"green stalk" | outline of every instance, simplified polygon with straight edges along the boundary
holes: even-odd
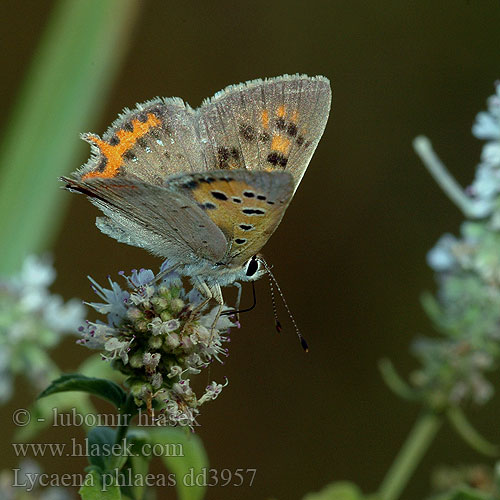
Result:
[[[380,487],[376,497],[382,500],[394,500],[398,499],[413,473],[429,447],[442,423],[443,417],[435,412],[427,411],[420,416],[410,433],[386,475]]]
[[[120,411],[120,414],[122,417],[120,425],[116,428],[115,445],[121,445],[123,440],[125,439],[129,429],[130,421],[132,417],[128,410],[131,405],[131,401],[133,401],[133,398],[130,393],[127,397],[127,400],[123,407]],[[127,460],[127,456],[121,454],[117,454],[112,457],[110,465],[110,470],[121,469]]]
[[[107,96],[128,44],[132,25],[138,11],[138,0],[59,0],[36,52],[12,114],[0,152],[0,274],[9,274],[18,270],[25,256],[49,248],[62,220],[66,199],[59,188],[58,177],[78,167],[78,158],[83,146],[78,134],[89,129]]]

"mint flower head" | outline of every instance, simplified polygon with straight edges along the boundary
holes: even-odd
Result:
[[[461,225],[459,235],[444,234],[427,255],[428,264],[435,271],[438,290],[435,297],[427,293],[422,303],[441,335],[432,339],[426,338],[414,342],[413,351],[422,365],[412,373],[411,380],[423,399],[434,408],[455,407],[471,401],[477,404],[483,404],[490,400],[495,388],[487,378],[498,366],[500,362],[500,81],[495,84],[495,94],[488,99],[488,110],[477,114],[472,130],[474,136],[485,141],[473,183],[464,192],[452,177],[432,149],[429,140],[421,136],[415,140],[415,148],[429,170],[446,193],[464,213],[466,219]]]
[[[498,196],[500,193],[500,81],[495,84],[496,89],[496,93],[488,98],[488,111],[478,113],[474,124],[472,130],[473,135],[479,139],[485,140],[481,156],[481,161],[477,168],[474,181],[468,189],[468,193],[473,196],[477,203],[484,205],[484,215],[488,215],[493,211],[498,211]]]
[[[124,280],[124,288],[109,278],[109,288],[104,288],[91,279],[94,291],[104,302],[87,304],[106,317],[107,321],[88,322],[80,329],[82,336],[80,343],[91,349],[100,350],[103,359],[111,362],[113,367],[126,375],[125,383],[130,389],[138,406],[145,406],[151,414],[153,404],[160,408],[155,414],[169,425],[186,425],[192,427],[203,403],[216,398],[227,383],[221,384],[212,381],[199,398],[191,387],[191,376],[198,374],[215,360],[221,363],[227,352],[224,343],[229,341],[228,329],[236,325],[224,314],[214,324],[218,306],[208,311],[199,292],[194,289],[187,293],[178,274],[173,272],[156,282],[152,270],[132,270],[130,277],[120,272]],[[165,262],[160,270],[167,268]]]
[[[19,273],[11,277],[0,277],[0,403],[10,399],[13,388],[13,380],[16,375],[24,375],[37,391],[46,387],[59,371],[48,355],[48,350],[55,347],[65,335],[76,333],[85,316],[85,309],[80,300],[74,298],[65,303],[59,295],[52,294],[49,289],[56,277],[56,272],[49,260],[33,256],[27,256]]]

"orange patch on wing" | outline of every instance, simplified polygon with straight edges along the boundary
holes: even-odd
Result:
[[[131,123],[133,131],[119,130],[115,133],[119,140],[119,144],[113,145],[95,136],[90,135],[86,137],[98,146],[101,153],[107,160],[104,171],[92,171],[87,173],[82,176],[82,180],[93,178],[112,178],[116,176],[123,162],[122,155],[128,151],[134,146],[138,139],[145,135],[151,128],[161,125],[161,120],[152,113],[148,113],[146,122],[142,122],[137,119],[133,119]]]
[[[280,105],[277,110],[277,113],[276,113],[279,118],[283,118],[285,115],[285,107],[284,105]]]
[[[264,129],[268,129],[269,127],[269,114],[267,110],[266,109],[262,111],[261,114],[262,125]]]
[[[228,238],[238,237],[239,236],[244,237],[245,232],[241,230],[236,226],[240,223],[252,224],[257,231],[262,227],[267,226],[272,209],[265,201],[257,199],[256,196],[248,198],[244,194],[245,191],[251,191],[256,195],[255,187],[243,181],[238,181],[234,180],[229,182],[222,180],[218,180],[209,184],[203,183],[191,190],[191,194],[195,201],[201,204],[209,202],[216,206],[214,208],[206,211],[207,216],[221,229]],[[264,214],[258,217],[246,214],[241,211],[245,208],[259,208],[264,211]],[[227,199],[222,199],[213,195],[213,192],[225,195]],[[239,198],[242,203],[234,203],[233,197]]]
[[[281,153],[285,155],[288,153],[290,147],[291,141],[286,137],[282,135],[274,135],[272,139],[271,148],[272,151],[276,151]]]
[[[292,122],[296,123],[298,120],[299,113],[298,110],[294,110],[292,113],[291,118],[290,118]]]

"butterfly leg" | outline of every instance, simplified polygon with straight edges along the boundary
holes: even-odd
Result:
[[[204,298],[193,310],[191,313],[193,316],[199,313],[209,302],[213,297],[212,291],[205,281],[201,280],[200,277],[192,280],[193,284],[197,290],[201,293]]]
[[[241,298],[242,294],[242,287],[241,283],[237,282],[234,282],[233,285],[234,286],[238,289],[236,302],[235,307],[235,311],[239,311],[240,307]],[[237,312],[235,316],[236,316],[236,319],[239,323],[239,313]]]
[[[178,263],[159,272],[153,279],[149,284],[151,285],[157,283],[165,277],[165,276],[174,271],[181,265]]]
[[[193,279],[193,284],[198,290],[205,298],[201,303],[197,305],[195,309],[191,313],[193,316],[197,314],[208,304],[211,299],[213,299],[217,302],[219,306],[217,311],[213,322],[211,327],[211,331],[210,342],[212,339],[214,330],[223,310],[224,301],[221,288],[218,284],[211,287],[204,281],[199,278]]]
[[[213,333],[219,319],[223,310],[224,305],[224,301],[220,285],[214,285],[210,290],[213,298],[215,299],[219,306],[214,318],[211,328],[211,333],[209,342],[211,342],[213,337]]]

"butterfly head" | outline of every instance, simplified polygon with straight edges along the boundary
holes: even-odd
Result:
[[[258,279],[263,276],[266,272],[266,267],[263,263],[263,259],[261,255],[258,254],[251,257],[246,263],[244,268],[245,276],[242,280],[245,281],[253,281]]]
[[[254,281],[262,277],[267,271],[267,267],[265,264],[261,255],[257,254],[248,259],[243,265],[236,267],[228,267],[223,264],[216,265],[212,272],[204,273],[200,273],[208,284],[217,284],[221,286],[228,286],[235,282],[239,282]]]

